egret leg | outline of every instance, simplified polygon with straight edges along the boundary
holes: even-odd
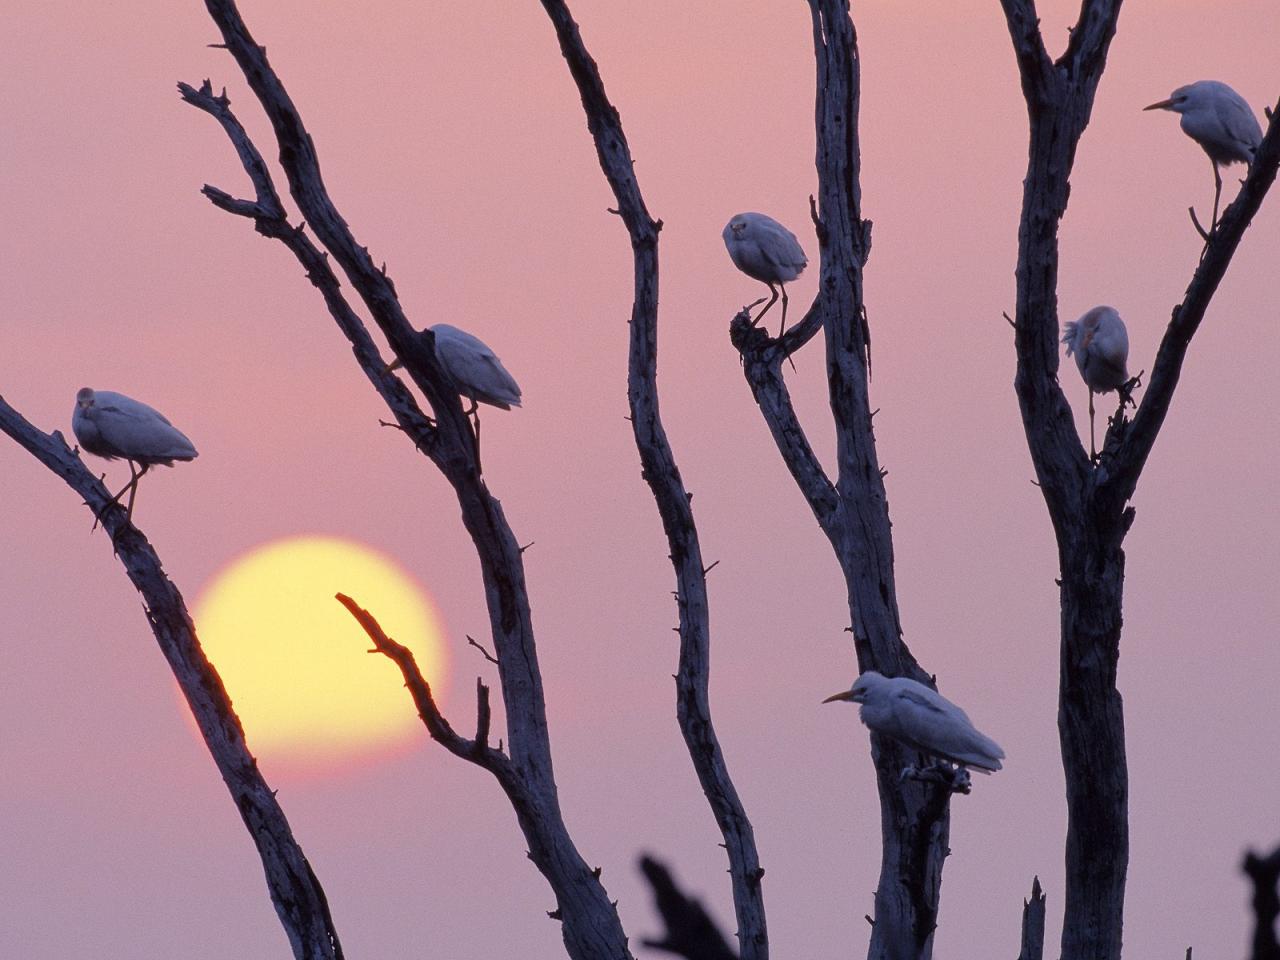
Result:
[[[752,326],[756,326],[763,317],[779,298],[779,294],[771,282],[768,285],[771,295],[771,297],[765,307],[752,321]]]
[[[1212,160],[1215,182],[1215,195],[1211,225],[1210,230],[1211,235],[1215,232],[1218,224],[1218,218],[1222,181],[1219,166],[1216,160]]]
[[[780,339],[786,331],[786,317],[788,301],[788,297],[786,292],[784,283],[780,283],[782,306],[782,319],[779,335]]]
[[[149,464],[141,464],[141,469],[133,478],[130,485],[131,490],[126,509],[126,520],[130,523],[139,481],[149,468]],[[132,462],[130,464],[132,473]]]
[[[147,470],[147,466],[143,464],[141,472],[135,472],[133,460],[127,461],[131,474],[131,480],[114,495],[104,505],[95,515],[95,522],[92,529],[96,529],[111,506],[118,504],[127,491],[130,495],[126,507],[128,520],[131,520],[131,516],[134,498],[138,481]]]

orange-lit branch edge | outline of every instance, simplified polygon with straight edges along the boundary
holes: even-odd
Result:
[[[870,332],[864,300],[863,271],[870,253],[871,223],[861,216],[859,131],[860,77],[857,37],[847,0],[809,0],[816,63],[815,110],[817,197],[810,206],[820,250],[819,293],[806,315],[780,338],[770,338],[740,313],[730,324],[730,339],[742,358],[744,375],[781,456],[831,546],[843,574],[858,671],[875,670],[933,685],[933,679],[917,662],[902,638],[886,491],[876,449],[869,393]],[[950,789],[942,784],[901,778],[902,770],[917,760],[903,744],[873,733],[871,739],[880,810],[882,853],[869,953],[870,960],[931,957],[940,897],[943,863],[948,853]],[[820,330],[825,334],[826,374],[837,443],[835,480],[827,475],[796,416],[782,372],[782,361],[808,343]]]
[[[1128,785],[1122,700],[1116,684],[1121,633],[1125,554],[1121,546],[1136,514],[1129,503],[1170,404],[1188,347],[1248,225],[1273,182],[1280,159],[1280,130],[1274,115],[1239,194],[1207,242],[1182,303],[1176,307],[1160,346],[1148,387],[1131,422],[1122,408],[1113,416],[1099,459],[1092,463],[1077,434],[1070,407],[1059,384],[1058,225],[1066,212],[1075,150],[1088,123],[1120,11],[1120,0],[1086,0],[1063,55],[1054,62],[1047,52],[1032,0],[1002,0],[1027,108],[1030,141],[1019,228],[1014,334],[1017,368],[1014,384],[1026,439],[1057,542],[1060,571],[1060,642],[1059,733],[1067,796],[1066,878],[1061,960],[1120,960],[1129,844]]]
[[[303,266],[352,346],[361,368],[394,413],[397,424],[438,469],[453,488],[480,563],[506,718],[510,783],[519,786],[521,800],[515,809],[532,861],[553,889],[566,950],[573,960],[630,960],[631,956],[619,916],[595,870],[589,868],[571,839],[560,809],[553,769],[544,697],[521,550],[499,503],[481,479],[476,441],[459,398],[439,366],[429,339],[420,338],[406,318],[390,278],[355,238],[326,191],[315,146],[291,98],[231,0],[206,0],[205,6],[222,35],[222,45],[232,55],[271,124],[290,193],[320,247],[313,246],[301,230],[287,225],[261,155],[231,116],[225,97],[212,97],[211,85],[181,87],[183,98],[218,119],[234,145],[258,196],[243,201],[210,186],[204,192],[220,209],[253,219],[259,232],[284,242]],[[392,383],[358,315],[344,297],[328,261],[332,258],[428,402],[433,416],[426,418],[403,387]]]
[[[543,0],[543,5],[555,29],[560,49],[577,87],[602,170],[618,204],[616,212],[626,226],[634,258],[634,295],[630,324],[628,395],[631,422],[642,470],[660,514],[675,574],[680,646],[676,683],[678,723],[696,774],[722,836],[727,852],[741,960],[768,960],[768,941],[760,862],[751,824],[731,777],[712,721],[709,696],[710,635],[706,572],[691,504],[661,420],[656,379],[660,221],[652,220],[644,203],[620,116],[608,97],[597,65],[589,53],[566,4],[560,0]],[[679,932],[669,931],[668,942],[678,941]]]
[[[148,622],[181,690],[206,745],[258,851],[273,904],[298,960],[342,960],[343,954],[322,887],[294,837],[284,813],[246,746],[243,730],[219,676],[203,652],[182,595],[163,570],[160,559],[144,535],[125,519],[125,510],[118,504],[107,507],[111,495],[58,433],[43,434],[0,397],[0,429],[61,478],[83,499],[94,516],[99,515],[129,578],[143,598]]]

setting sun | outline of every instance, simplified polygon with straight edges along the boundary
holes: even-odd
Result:
[[[254,754],[273,760],[324,766],[362,755],[384,751],[421,732],[419,721],[397,669],[383,657],[368,654],[370,644],[363,630],[333,597],[341,590],[376,616],[388,635],[412,649],[437,698],[441,698],[444,660],[438,622],[425,594],[393,561],[362,545],[330,537],[308,536],[269,543],[245,553],[226,566],[200,593],[194,620],[205,651],[223,678]]]

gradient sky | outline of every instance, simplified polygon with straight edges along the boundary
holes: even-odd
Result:
[[[725,859],[674,723],[672,569],[624,416],[631,258],[550,26],[537,2],[243,0],[242,11],[309,123],[332,195],[359,238],[389,270],[414,323],[455,322],[493,344],[525,389],[525,409],[485,418],[485,475],[528,551],[526,558],[564,810],[577,843],[616,899],[633,943],[659,929],[633,860],[644,849],[666,858],[732,931]],[[178,99],[174,83],[213,78],[271,157],[267,126],[199,2],[47,3],[12,10],[0,35],[0,280],[5,288],[0,393],[40,427],[68,432],[77,387],[121,390],[162,408],[199,446],[200,459],[144,482],[137,518],[189,602],[225,563],[268,539],[311,533],[354,538],[396,559],[428,590],[450,633],[449,715],[469,729],[473,678],[495,673],[462,638],[488,634],[477,564],[448,487],[395,431],[293,258],[199,196],[203,182],[243,193],[246,181],[220,128]],[[1054,544],[1017,418],[1009,326],[1026,135],[1019,83],[998,3],[876,0],[855,5],[863,62],[864,205],[876,228],[867,277],[880,457],[888,472],[903,623],[911,650],[1009,755],[1007,768],[955,802],[936,955],[947,960],[1016,954],[1020,905],[1037,873],[1048,891],[1051,942],[1061,922],[1064,800],[1056,733],[1057,603]],[[731,213],[759,209],[789,223],[815,258],[805,199],[814,188],[811,30],[804,4],[762,0],[579,0],[573,7],[625,124],[651,213],[663,219],[660,381],[665,421],[693,501],[711,574],[714,719],[759,841],[776,955],[821,960],[863,953],[879,855],[873,771],[854,710],[818,704],[853,678],[843,586],[825,541],[775,453],[726,337],[729,318],[760,289],[732,267],[718,235]],[[74,493],[7,439],[0,442],[0,544],[0,956],[34,959],[288,956],[249,837],[187,720],[132,589]],[[1276,625],[1280,623],[1275,271],[1280,197],[1271,197],[1243,244],[1193,347],[1172,411],[1134,501],[1121,666],[1131,771],[1132,847],[1125,944],[1133,957],[1238,957],[1249,931],[1241,852],[1280,840]],[[317,777],[262,763],[328,893],[348,957],[562,957],[551,893],[526,858],[513,815],[489,776],[447,755],[423,736],[414,747]],[[1062,317],[1110,302],[1129,323],[1132,370],[1146,369],[1200,251],[1185,208],[1212,201],[1210,166],[1170,115],[1139,110],[1192,79],[1225,79],[1260,110],[1280,93],[1274,0],[1129,2],[1080,152],[1063,236]],[[790,381],[814,442],[828,458],[833,446],[816,340]],[[1061,49],[1074,5],[1040,4],[1051,48]],[[1063,383],[1081,416],[1086,392],[1070,366]],[[797,304],[813,296],[814,268],[792,287]]]

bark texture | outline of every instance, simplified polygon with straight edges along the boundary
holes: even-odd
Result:
[[[1273,121],[1237,200],[1225,212],[1164,335],[1148,388],[1131,422],[1122,408],[1112,417],[1098,461],[1091,461],[1077,434],[1069,405],[1059,383],[1058,226],[1068,204],[1072,166],[1079,140],[1087,126],[1120,11],[1120,0],[1085,0],[1065,52],[1055,61],[1047,54],[1032,0],[1002,0],[1028,110],[1030,140],[1019,230],[1015,340],[1017,371],[1014,384],[1029,449],[1056,538],[1059,558],[1061,618],[1059,729],[1067,796],[1066,882],[1062,944],[1062,960],[1117,960],[1121,956],[1124,893],[1128,856],[1128,788],[1122,701],[1117,686],[1125,559],[1122,544],[1135,516],[1129,501],[1167,411],[1188,345],[1245,230],[1275,176],[1278,140]]]
[[[616,211],[627,228],[634,259],[634,296],[630,324],[628,395],[632,427],[644,477],[657,504],[675,574],[680,643],[679,666],[677,676],[677,719],[699,782],[720,830],[727,855],[742,960],[768,960],[768,942],[760,863],[752,828],[732,780],[712,722],[709,697],[710,635],[706,574],[691,505],[661,420],[656,380],[660,221],[652,220],[644,203],[620,117],[608,98],[598,68],[582,41],[579,29],[563,0],[542,0],[554,26],[561,51],[577,87],[600,164],[618,205]]]
[[[145,536],[125,518],[126,510],[118,504],[109,506],[110,493],[57,432],[45,435],[0,398],[0,429],[67,483],[100,520],[128,577],[143,598],[146,616],[157,642],[176,679],[209,752],[258,851],[263,866],[270,896],[297,960],[342,960],[343,953],[323,889],[293,835],[287,818],[248,749],[240,723],[219,676],[203,652],[182,595],[163,570],[160,559]]]
[[[360,366],[396,417],[396,423],[433,462],[454,489],[465,525],[479,557],[506,715],[508,766],[495,760],[489,766],[510,798],[534,863],[553,889],[567,953],[576,960],[628,960],[630,954],[617,912],[600,881],[573,844],[560,809],[554,775],[544,699],[521,550],[500,506],[481,477],[478,446],[459,397],[436,361],[430,338],[418,336],[403,313],[391,279],[356,239],[331,200],[322,178],[317,151],[291,98],[231,0],[206,0],[206,7],[271,124],[291,194],[319,245],[313,244],[302,229],[289,226],[261,156],[231,112],[225,96],[214,97],[208,83],[199,89],[181,86],[184,99],[217,118],[232,141],[256,191],[254,200],[241,200],[210,186],[204,192],[218,207],[253,219],[259,232],[282,241],[295,254],[351,344]],[[427,400],[433,416],[425,416],[403,384],[395,383],[355,310],[345,298],[329,260],[334,261]]]

